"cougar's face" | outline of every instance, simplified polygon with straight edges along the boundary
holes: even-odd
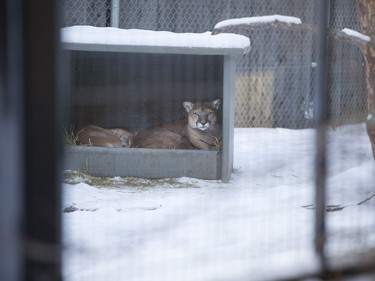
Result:
[[[207,130],[210,126],[215,117],[212,110],[205,108],[207,109],[203,110],[198,109],[193,111],[193,115],[191,118],[195,127],[201,130]]]
[[[220,104],[220,100],[216,100],[212,102],[198,102],[196,103],[184,102],[184,106],[188,113],[189,117],[189,126],[204,131],[210,128],[211,125],[217,123],[217,110]]]

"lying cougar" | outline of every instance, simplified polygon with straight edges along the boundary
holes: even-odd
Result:
[[[134,137],[135,133],[129,130],[122,129],[120,128],[106,129],[93,125],[89,125],[78,131],[77,136],[76,144],[79,145],[102,146],[103,147],[130,147],[131,143],[131,139]]]
[[[164,148],[168,149],[172,148],[181,149],[192,149],[215,150],[221,149],[222,130],[218,120],[218,116],[217,111],[220,105],[220,100],[218,99],[211,102],[199,102],[193,103],[186,101],[182,104],[188,113],[188,120],[179,120],[166,124],[149,128],[142,131],[133,138],[131,147],[150,148]]]

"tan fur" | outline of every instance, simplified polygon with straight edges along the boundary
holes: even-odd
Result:
[[[190,144],[186,135],[185,121],[181,120],[176,120],[174,122],[162,125],[149,128],[138,133],[138,134],[133,140],[132,147],[141,148],[153,148],[176,149],[191,149],[195,148]]]
[[[132,139],[135,133],[125,129],[119,128],[106,129],[93,125],[89,125],[78,131],[76,145],[85,145],[107,147],[130,147]]]
[[[188,102],[184,102],[183,105],[188,114],[188,120],[177,120],[173,122],[159,126],[152,127],[140,132],[133,140],[132,147],[155,148],[197,149],[202,149],[207,150],[216,149],[220,149],[221,145],[221,138],[222,132],[221,127],[218,123],[217,111],[220,104],[220,100],[216,100],[212,102],[200,102],[194,103]]]

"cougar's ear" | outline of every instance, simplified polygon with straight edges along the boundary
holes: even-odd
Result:
[[[217,99],[212,102],[212,103],[215,109],[218,110],[221,103],[221,100],[219,99]]]
[[[182,103],[184,104],[183,105],[186,111],[189,112],[193,106],[193,103],[189,102],[190,101],[186,101]]]

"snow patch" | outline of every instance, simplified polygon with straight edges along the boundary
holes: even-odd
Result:
[[[63,185],[64,198],[63,208],[68,211],[63,213],[64,265],[64,280],[71,281],[114,280],[138,281],[143,280],[183,281],[240,280],[276,280],[289,275],[316,271],[318,265],[312,243],[314,235],[314,211],[302,206],[314,206],[314,177],[315,129],[292,130],[288,129],[244,128],[234,128],[234,163],[236,171],[230,183],[184,178],[178,178],[179,182],[191,184],[193,188],[172,188],[161,185],[143,189],[133,187],[111,188],[97,188],[84,183]],[[365,124],[347,125],[327,132],[327,159],[328,173],[326,193],[327,203],[344,207],[341,211],[328,212],[327,228],[330,240],[326,254],[336,257],[346,257],[375,246],[374,224],[374,199],[375,166]]]
[[[344,33],[349,36],[357,38],[366,42],[370,42],[371,40],[372,39],[368,36],[354,30],[346,28],[345,28],[341,31]]]
[[[216,24],[214,28],[217,29],[222,28],[227,26],[240,25],[246,25],[262,23],[279,22],[281,22],[289,24],[301,24],[302,22],[300,18],[288,16],[278,15],[268,15],[270,16],[265,16],[249,17],[230,19],[222,21]]]

